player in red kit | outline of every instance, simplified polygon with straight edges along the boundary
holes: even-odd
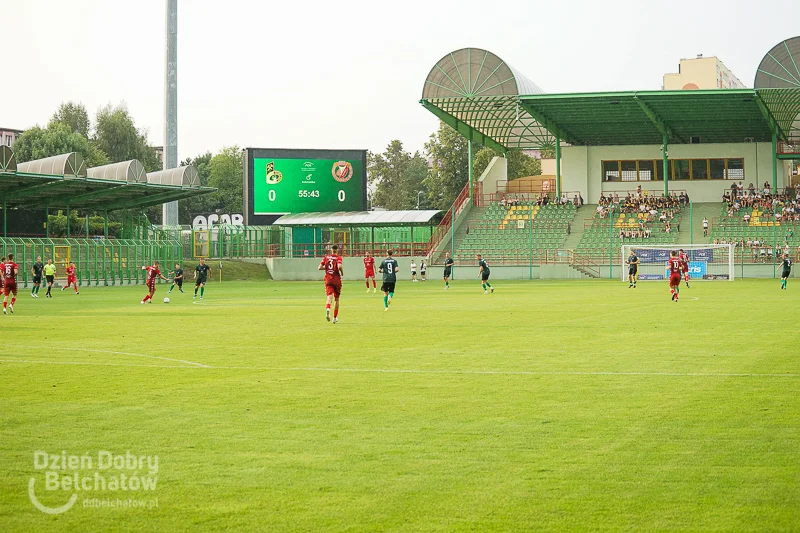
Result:
[[[162,275],[158,267],[160,262],[155,261],[152,266],[143,266],[142,269],[147,271],[146,283],[149,293],[142,299],[141,304],[145,304],[149,301],[152,302],[153,295],[156,291],[156,278],[159,277],[165,281],[168,281],[166,277]]]
[[[76,268],[74,263],[70,262],[66,269],[67,278],[67,282],[65,286],[61,290],[63,291],[71,286],[73,286],[75,294],[79,294],[77,279],[76,274]]]
[[[689,255],[683,249],[679,249],[679,258],[681,262],[684,274],[684,278],[687,288],[689,288],[689,276],[690,278],[689,269]]]
[[[3,303],[3,313],[6,314],[9,310],[12,314],[14,312],[13,307],[16,301],[17,289],[17,282],[18,266],[13,259],[14,258],[13,254],[9,254],[7,258],[2,264],[2,269],[0,273],[3,279],[3,292],[4,296]],[[12,295],[10,306],[8,302],[9,295]]]
[[[324,283],[327,297],[326,302],[326,320],[331,322],[331,299],[335,300],[335,304],[333,314],[333,323],[337,323],[338,319],[339,303],[342,285],[342,281],[341,276],[343,275],[342,262],[342,257],[338,255],[338,245],[332,246],[332,253],[325,256],[317,269],[325,271]]]
[[[673,250],[670,253],[670,258],[667,263],[667,267],[670,273],[669,282],[671,297],[671,299],[677,303],[680,289],[681,275],[683,271],[683,267],[677,251]]]
[[[367,252],[363,260],[364,261],[365,275],[365,281],[367,289],[367,293],[369,293],[369,282],[370,278],[372,279],[373,289],[373,293],[376,292],[376,288],[375,271],[374,267],[375,263],[375,259],[372,256],[371,252]]]

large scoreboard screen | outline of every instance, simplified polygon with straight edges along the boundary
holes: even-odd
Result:
[[[361,211],[366,209],[366,150],[313,150],[291,149],[262,149],[248,148],[245,152],[245,170],[244,196],[245,224],[251,225],[270,224],[281,215],[289,213],[318,212]]]

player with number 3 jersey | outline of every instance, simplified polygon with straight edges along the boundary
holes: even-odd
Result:
[[[342,257],[338,255],[338,245],[333,245],[331,249],[332,253],[324,256],[317,270],[325,271],[324,283],[326,292],[326,320],[331,322],[331,301],[334,300],[333,322],[334,324],[338,322],[339,303],[342,286],[342,278],[343,273],[342,262]]]

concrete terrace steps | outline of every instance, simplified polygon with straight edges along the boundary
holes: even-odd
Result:
[[[722,202],[713,202],[711,203],[693,203],[692,206],[691,243],[696,244],[712,242],[711,235],[712,218],[720,216]],[[709,220],[709,235],[704,238],[702,223],[704,216]],[[687,209],[686,218],[686,226],[689,230],[689,216]],[[688,237],[689,233],[683,233],[681,237]],[[683,242],[688,244],[688,241]]]

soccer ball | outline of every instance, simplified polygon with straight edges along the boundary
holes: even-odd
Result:
[[[170,301],[171,300],[167,297],[165,297],[163,301],[164,301],[165,304],[168,304]]]

